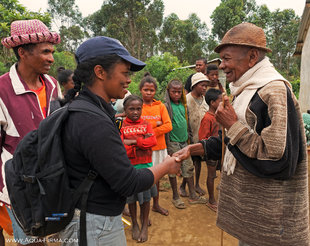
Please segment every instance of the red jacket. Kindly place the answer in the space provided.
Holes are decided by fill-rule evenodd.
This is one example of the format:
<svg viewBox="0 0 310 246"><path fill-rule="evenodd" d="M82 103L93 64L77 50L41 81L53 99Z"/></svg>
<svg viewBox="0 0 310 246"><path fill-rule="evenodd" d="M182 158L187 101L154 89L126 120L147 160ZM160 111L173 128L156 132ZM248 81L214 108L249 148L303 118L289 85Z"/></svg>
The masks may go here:
<svg viewBox="0 0 310 246"><path fill-rule="evenodd" d="M139 120L134 122L127 118L125 118L121 130L121 136L122 140L127 139L135 139L138 143L135 145L125 145L127 153L132 165L143 164L152 162L152 146L156 146L157 142L155 134L150 123L140 118Z"/></svg>
<svg viewBox="0 0 310 246"><path fill-rule="evenodd" d="M216 121L215 116L214 114L208 111L207 111L205 115L201 121L199 130L198 134L199 136L199 140L202 140L207 139L212 136L218 136L219 127L219 123Z"/></svg>

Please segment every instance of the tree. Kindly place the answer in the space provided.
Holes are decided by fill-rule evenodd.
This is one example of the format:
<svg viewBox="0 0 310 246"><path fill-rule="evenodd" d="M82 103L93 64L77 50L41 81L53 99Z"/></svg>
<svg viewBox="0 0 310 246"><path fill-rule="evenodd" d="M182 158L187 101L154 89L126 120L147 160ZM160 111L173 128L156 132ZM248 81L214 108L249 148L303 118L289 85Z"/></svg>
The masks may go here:
<svg viewBox="0 0 310 246"><path fill-rule="evenodd" d="M54 56L54 62L49 73L51 75L54 77L57 77L57 69L62 66L63 67L64 67L67 69L71 69L72 71L76 68L76 64L74 54L71 53L67 51L58 52L56 51L53 56Z"/></svg>
<svg viewBox="0 0 310 246"><path fill-rule="evenodd" d="M213 12L210 18L213 26L212 30L212 34L219 40L221 40L227 31L234 26L244 21L246 17L244 1L242 0L222 0L220 4Z"/></svg>
<svg viewBox="0 0 310 246"><path fill-rule="evenodd" d="M128 49L131 54L139 59L145 60L148 57L152 56L156 51L156 47L158 40L156 33L162 23L164 7L162 0L106 0L103 4L100 10L96 12L87 18L86 21L88 29L92 31L94 36L103 35L112 37L121 41L124 46Z"/></svg>
<svg viewBox="0 0 310 246"><path fill-rule="evenodd" d="M148 71L157 80L158 86L157 94L157 98L163 99L163 95L166 88L167 84L171 79L176 78L180 79L184 83L186 79L193 71L189 69L178 69L184 66L188 65L188 63L180 63L179 59L175 56L168 52L166 52L160 55L156 55L146 60L146 67L142 70L136 73L132 78L132 82L129 86L130 92L134 94L140 94L139 90L139 86L140 82L143 77L145 72Z"/></svg>
<svg viewBox="0 0 310 246"><path fill-rule="evenodd" d="M159 49L162 53L166 51L178 57L181 62L186 61L191 63L195 62L196 58L199 57L205 56L206 52L206 48L208 33L209 31L205 23L201 23L201 21L196 14L191 14L187 20L180 20L177 15L173 13L164 19L162 29L159 35L160 40L160 44Z"/></svg>
<svg viewBox="0 0 310 246"><path fill-rule="evenodd" d="M78 46L83 40L87 35L86 31L84 29L84 24L81 12L80 12L78 7L75 3L75 0L48 0L48 11L52 17L55 24L59 27L59 31L61 38L62 42L58 46L58 51L67 51L74 52Z"/></svg>
<svg viewBox="0 0 310 246"><path fill-rule="evenodd" d="M268 26L269 38L269 46L272 50L271 60L274 64L276 68L284 72L285 70L286 76L290 74L291 69L293 69L292 62L296 41L300 19L295 13L293 9L286 9L282 11L278 9L271 13L271 20Z"/></svg>

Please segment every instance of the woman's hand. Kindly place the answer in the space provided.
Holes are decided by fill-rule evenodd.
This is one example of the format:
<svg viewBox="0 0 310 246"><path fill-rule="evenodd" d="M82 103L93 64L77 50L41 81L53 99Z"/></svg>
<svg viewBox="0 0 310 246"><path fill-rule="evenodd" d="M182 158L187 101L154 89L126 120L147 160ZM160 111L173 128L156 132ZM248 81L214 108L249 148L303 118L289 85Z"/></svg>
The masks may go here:
<svg viewBox="0 0 310 246"><path fill-rule="evenodd" d="M180 173L181 161L178 157L174 157L174 156L172 157L168 155L164 160L163 163L165 163L165 165L168 165L168 174L178 174Z"/></svg>
<svg viewBox="0 0 310 246"><path fill-rule="evenodd" d="M189 146L187 146L182 149L172 154L174 155L171 156L176 157L177 157L182 161L189 158L191 155L190 151Z"/></svg>

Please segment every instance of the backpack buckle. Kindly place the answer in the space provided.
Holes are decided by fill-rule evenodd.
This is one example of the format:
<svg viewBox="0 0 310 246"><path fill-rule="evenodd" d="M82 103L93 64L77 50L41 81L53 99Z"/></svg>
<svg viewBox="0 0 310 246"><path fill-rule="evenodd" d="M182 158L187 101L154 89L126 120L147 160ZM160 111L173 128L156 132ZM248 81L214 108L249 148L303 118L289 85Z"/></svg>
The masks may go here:
<svg viewBox="0 0 310 246"><path fill-rule="evenodd" d="M89 170L88 174L88 178L93 180L96 179L97 175L98 175L97 172L93 171L94 170Z"/></svg>
<svg viewBox="0 0 310 246"><path fill-rule="evenodd" d="M34 176L33 176L22 175L22 178L24 182L33 183L37 182L36 181L36 177Z"/></svg>

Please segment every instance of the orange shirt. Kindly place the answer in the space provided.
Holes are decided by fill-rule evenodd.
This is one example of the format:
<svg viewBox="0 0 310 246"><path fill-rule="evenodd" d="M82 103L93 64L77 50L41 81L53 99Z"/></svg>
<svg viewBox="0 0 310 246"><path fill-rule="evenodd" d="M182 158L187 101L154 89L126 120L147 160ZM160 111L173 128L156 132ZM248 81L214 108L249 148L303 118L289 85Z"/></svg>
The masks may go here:
<svg viewBox="0 0 310 246"><path fill-rule="evenodd" d="M36 90L30 90L36 93L38 97L41 109L44 116L44 118L46 118L47 112L47 106L46 89L45 84L42 78L40 76L41 83L42 81L42 86Z"/></svg>
<svg viewBox="0 0 310 246"><path fill-rule="evenodd" d="M12 236L13 234L12 224L6 208L4 205L0 205L0 230L1 228L3 229L10 235Z"/></svg>
<svg viewBox="0 0 310 246"><path fill-rule="evenodd" d="M142 113L141 118L151 123L152 126L156 137L157 142L156 146L152 148L153 151L158 150L166 149L165 134L171 131L172 129L172 124L167 109L161 101L159 101L153 100L152 104L143 104ZM156 122L158 121L162 121L162 125L158 126L157 126Z"/></svg>

